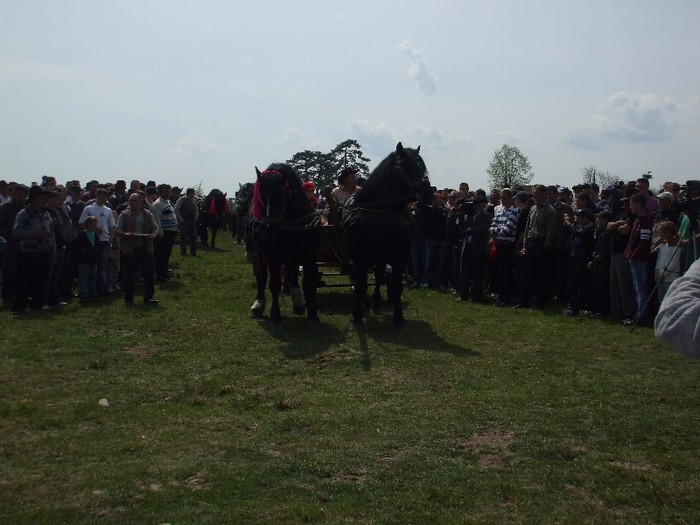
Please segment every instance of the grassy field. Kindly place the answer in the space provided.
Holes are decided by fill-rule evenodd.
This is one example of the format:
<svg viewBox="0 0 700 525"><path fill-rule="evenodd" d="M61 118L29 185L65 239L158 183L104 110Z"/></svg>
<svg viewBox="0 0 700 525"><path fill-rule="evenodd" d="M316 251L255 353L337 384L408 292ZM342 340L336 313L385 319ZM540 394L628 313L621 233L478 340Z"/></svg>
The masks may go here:
<svg viewBox="0 0 700 525"><path fill-rule="evenodd" d="M284 296L285 328L281 331L247 317L254 296L253 279L241 248L222 236L220 252L201 252L199 258L173 256L179 279L158 289L159 307L128 310L117 295L96 306L71 305L60 312L27 315L17 320L1 311L3 332L0 367L0 523L194 523L697 523L700 512L700 365L657 344L649 327L635 330L584 318L565 318L557 311L515 311L456 301L448 294L422 290L405 291L407 329L394 331L389 313L370 317L363 331L348 331L352 297L347 289L320 290L321 329L308 331L304 318L290 317L291 305Z"/></svg>

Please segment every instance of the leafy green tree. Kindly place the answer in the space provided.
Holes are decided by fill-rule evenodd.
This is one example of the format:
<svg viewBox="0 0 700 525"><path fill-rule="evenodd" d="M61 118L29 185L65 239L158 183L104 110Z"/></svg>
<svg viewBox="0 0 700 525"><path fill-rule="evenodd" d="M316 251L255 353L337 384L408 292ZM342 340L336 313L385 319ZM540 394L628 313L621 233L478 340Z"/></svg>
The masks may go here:
<svg viewBox="0 0 700 525"><path fill-rule="evenodd" d="M370 159L363 155L360 144L355 139L349 139L340 143L329 153L337 176L347 166L353 167L358 170L358 174L363 177L367 177L369 173L369 165Z"/></svg>
<svg viewBox="0 0 700 525"><path fill-rule="evenodd" d="M310 180L320 189L334 179L333 164L329 154L316 151L305 150L297 153L290 159L286 162L290 165L299 173L303 180Z"/></svg>
<svg viewBox="0 0 700 525"><path fill-rule="evenodd" d="M300 175L305 180L310 180L319 188L334 184L341 171L347 166L355 167L361 176L367 176L369 171L368 163L371 159L365 157L358 142L351 138L340 143L328 153L307 150L297 153L287 161Z"/></svg>
<svg viewBox="0 0 700 525"><path fill-rule="evenodd" d="M487 171L490 189L501 189L505 187L512 188L519 185L523 186L529 184L533 177L529 160L517 147L504 144L500 149L495 152L493 158L490 162Z"/></svg>

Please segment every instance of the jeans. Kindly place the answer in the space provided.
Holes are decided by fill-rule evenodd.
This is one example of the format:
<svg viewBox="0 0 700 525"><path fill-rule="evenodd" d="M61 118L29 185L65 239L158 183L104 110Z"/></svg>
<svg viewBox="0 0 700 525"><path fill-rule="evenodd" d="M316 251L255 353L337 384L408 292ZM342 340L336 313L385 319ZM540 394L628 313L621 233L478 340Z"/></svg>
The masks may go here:
<svg viewBox="0 0 700 525"><path fill-rule="evenodd" d="M196 249L197 235L197 226L193 221L179 224L180 232L180 251L181 255L186 255L187 242L189 241L190 245L190 251L191 255L196 255L197 247Z"/></svg>
<svg viewBox="0 0 700 525"><path fill-rule="evenodd" d="M97 264L79 263L79 298L83 300L96 298L97 292L96 283L97 281Z"/></svg>
<svg viewBox="0 0 700 525"><path fill-rule="evenodd" d="M633 285L634 286L636 310L635 315L636 319L642 321L646 320L648 313L648 309L645 308L650 292L648 284L648 280L647 269L648 261L640 260L630 260L629 262Z"/></svg>
<svg viewBox="0 0 700 525"><path fill-rule="evenodd" d="M97 287L98 293L106 294L109 290L109 275L108 271L109 267L109 261L111 249L110 241L99 241L98 245L99 249L99 257L97 269Z"/></svg>

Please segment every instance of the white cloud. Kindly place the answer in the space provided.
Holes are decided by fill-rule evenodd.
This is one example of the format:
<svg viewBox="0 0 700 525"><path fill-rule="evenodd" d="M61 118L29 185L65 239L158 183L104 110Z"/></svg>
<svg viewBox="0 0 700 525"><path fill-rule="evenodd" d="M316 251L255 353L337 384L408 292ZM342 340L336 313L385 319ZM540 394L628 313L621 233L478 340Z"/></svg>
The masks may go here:
<svg viewBox="0 0 700 525"><path fill-rule="evenodd" d="M283 143L288 146L301 150L315 150L321 148L321 142L319 139L315 138L307 131L293 126L291 126L284 130L282 137Z"/></svg>
<svg viewBox="0 0 700 525"><path fill-rule="evenodd" d="M195 132L191 131L183 138L178 141L175 147L167 148L163 149L159 148L150 148L148 152L154 155L167 154L173 154L180 157L202 159L208 157L219 148L216 144L205 138L198 136Z"/></svg>
<svg viewBox="0 0 700 525"><path fill-rule="evenodd" d="M571 125L564 132L564 139L573 146L580 149L602 149L610 142L619 142L642 143L667 141L677 135L684 121L692 116L679 111L679 105L672 97L661 97L654 94L637 95L624 92L617 92L605 99L596 113L591 114L582 122ZM695 104L696 112L699 105Z"/></svg>
<svg viewBox="0 0 700 525"><path fill-rule="evenodd" d="M405 52L410 56L412 63L408 72L409 76L414 82L418 91L427 95L431 95L435 92L437 83L437 76L427 61L423 56L422 52L412 47L410 41L406 40L398 45L397 48Z"/></svg>
<svg viewBox="0 0 700 525"><path fill-rule="evenodd" d="M452 135L433 125L424 126L415 125L404 128L399 128L382 121L373 121L354 119L349 126L352 134L366 149L368 154L379 155L386 155L395 149L397 142L401 141L405 146L414 147L420 145L424 147L423 151L446 151L470 143L470 138L457 135Z"/></svg>

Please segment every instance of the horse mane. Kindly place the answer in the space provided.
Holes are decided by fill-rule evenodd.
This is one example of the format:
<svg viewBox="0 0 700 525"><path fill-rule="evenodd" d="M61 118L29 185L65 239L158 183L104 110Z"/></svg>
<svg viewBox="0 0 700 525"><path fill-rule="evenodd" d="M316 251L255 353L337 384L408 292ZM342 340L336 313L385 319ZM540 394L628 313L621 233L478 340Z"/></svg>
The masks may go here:
<svg viewBox="0 0 700 525"><path fill-rule="evenodd" d="M275 172L280 174L284 179L289 191L289 201L294 205L292 209L297 208L299 213L309 213L314 211L313 205L307 195L303 188L303 182L301 178L293 167L287 164L281 163L272 163L268 167L261 175L265 176L266 174ZM253 199L253 216L257 218L261 217L262 212L261 187L261 178L259 177L254 186Z"/></svg>
<svg viewBox="0 0 700 525"><path fill-rule="evenodd" d="M397 164L401 162L420 178L427 176L427 167L416 149L398 147L385 158L384 158L370 174L360 190L355 195L355 203L360 204L371 203L384 200L389 201L401 196L402 187L409 183L403 178L397 178L398 169ZM404 170L405 174L410 170Z"/></svg>

